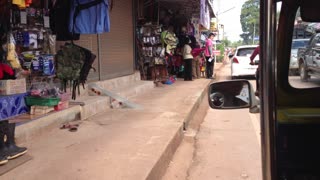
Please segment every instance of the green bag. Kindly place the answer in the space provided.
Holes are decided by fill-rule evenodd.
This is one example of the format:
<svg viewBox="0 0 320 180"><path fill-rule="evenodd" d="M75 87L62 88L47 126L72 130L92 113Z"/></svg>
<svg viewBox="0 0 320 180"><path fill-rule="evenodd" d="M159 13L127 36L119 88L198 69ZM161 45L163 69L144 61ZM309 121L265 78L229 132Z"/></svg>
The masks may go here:
<svg viewBox="0 0 320 180"><path fill-rule="evenodd" d="M75 99L76 95L76 90L77 86L79 91L80 80L79 79L81 74L81 70L85 62L86 58L85 53L82 49L81 47L71 44L65 44L57 53L55 57L56 61L56 72L57 78L61 80L61 85L63 90L66 91L67 86L69 81L71 88L72 86L72 99Z"/></svg>

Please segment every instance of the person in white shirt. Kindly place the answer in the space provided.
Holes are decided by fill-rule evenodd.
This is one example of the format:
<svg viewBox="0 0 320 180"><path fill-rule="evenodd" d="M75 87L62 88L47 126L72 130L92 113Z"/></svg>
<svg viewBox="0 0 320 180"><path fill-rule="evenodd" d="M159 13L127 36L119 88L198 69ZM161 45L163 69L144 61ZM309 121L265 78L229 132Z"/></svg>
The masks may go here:
<svg viewBox="0 0 320 180"><path fill-rule="evenodd" d="M192 62L193 58L192 53L191 54L192 49L190 45L191 44L191 40L188 38L187 37L185 42L188 42L184 45L183 50L183 57L185 66L184 73L184 80L187 81L192 81Z"/></svg>

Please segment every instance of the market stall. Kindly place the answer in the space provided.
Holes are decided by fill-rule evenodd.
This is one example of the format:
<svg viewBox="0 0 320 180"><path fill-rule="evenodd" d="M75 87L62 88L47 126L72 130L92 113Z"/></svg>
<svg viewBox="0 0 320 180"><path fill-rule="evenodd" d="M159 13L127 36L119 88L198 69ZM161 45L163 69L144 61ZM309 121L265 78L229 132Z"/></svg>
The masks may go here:
<svg viewBox="0 0 320 180"><path fill-rule="evenodd" d="M19 157L27 152L26 148L16 146L14 140L15 125L16 119L26 114L30 115L30 120L34 117L39 117L68 108L70 99L75 99L79 91L79 86L85 84L93 63L96 57L91 51L76 44L74 41L79 39L80 34L95 34L110 31L107 1L97 1L86 3L83 0L83 6L79 7L75 1L58 0L54 1L47 0L13 1L8 1L0 1L0 94L0 165L6 164L10 160ZM103 23L94 27L90 22L94 19ZM57 41L64 41L58 44L62 46L57 46ZM69 13L69 17L64 15Z"/></svg>
<svg viewBox="0 0 320 180"><path fill-rule="evenodd" d="M199 46L200 38L200 34L199 29L200 25L199 17L200 19L198 8L199 10L200 3L196 1L192 1L186 5L184 1L168 1L164 0L152 1L148 1L140 0L137 7L136 36L138 58L137 59L142 78L146 80L153 80L156 82L160 81L164 83L169 83L170 79L181 78L183 77L184 65L182 58L182 49L187 38L192 39L192 45L195 47Z"/></svg>

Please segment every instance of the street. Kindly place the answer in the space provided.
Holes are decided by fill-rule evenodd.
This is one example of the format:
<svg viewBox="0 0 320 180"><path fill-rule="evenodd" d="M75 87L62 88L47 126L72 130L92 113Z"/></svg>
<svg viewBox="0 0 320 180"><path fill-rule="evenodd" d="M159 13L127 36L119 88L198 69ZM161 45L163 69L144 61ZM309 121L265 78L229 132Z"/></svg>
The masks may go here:
<svg viewBox="0 0 320 180"><path fill-rule="evenodd" d="M233 180L244 179L248 179L257 180L262 179L261 169L260 136L260 131L259 114L250 114L248 109L234 110L216 110L209 108L205 101L204 105L207 111L199 112L206 114L200 127L192 127L187 130L185 139L177 151L167 172L163 179L165 180L176 179L200 180L211 179ZM228 64L218 73L219 81L226 80L230 80L230 64ZM255 86L255 80L250 80L254 88Z"/></svg>
<svg viewBox="0 0 320 180"><path fill-rule="evenodd" d="M206 109L199 112L206 114L200 127L192 127L186 132L186 136L176 153L163 179L168 180L174 179L179 180L217 179L222 180L229 180L248 179L257 180L262 179L260 141L260 114L251 114L248 109L230 110L216 110L209 108L207 104L203 103L203 108ZM299 76L290 76L289 81L292 86L296 88L311 88L320 86L320 82L317 78L312 78L306 82L302 82ZM218 73L219 81L226 80L230 80L230 64L228 64ZM255 80L249 80L253 87L256 85Z"/></svg>
<svg viewBox="0 0 320 180"><path fill-rule="evenodd" d="M290 83L292 87L299 88L308 88L319 87L320 85L320 79L318 78L313 77L306 82L303 82L301 81L299 76L290 76L289 79L289 83Z"/></svg>

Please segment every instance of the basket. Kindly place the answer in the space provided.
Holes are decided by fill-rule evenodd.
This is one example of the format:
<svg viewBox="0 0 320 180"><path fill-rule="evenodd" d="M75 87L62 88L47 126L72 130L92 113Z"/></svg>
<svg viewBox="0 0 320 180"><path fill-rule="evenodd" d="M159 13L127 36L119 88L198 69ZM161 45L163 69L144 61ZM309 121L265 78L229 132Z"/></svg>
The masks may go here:
<svg viewBox="0 0 320 180"><path fill-rule="evenodd" d="M26 104L29 106L37 105L38 106L55 106L59 104L60 100L60 98L45 98L35 97L27 96L26 98L25 96Z"/></svg>

